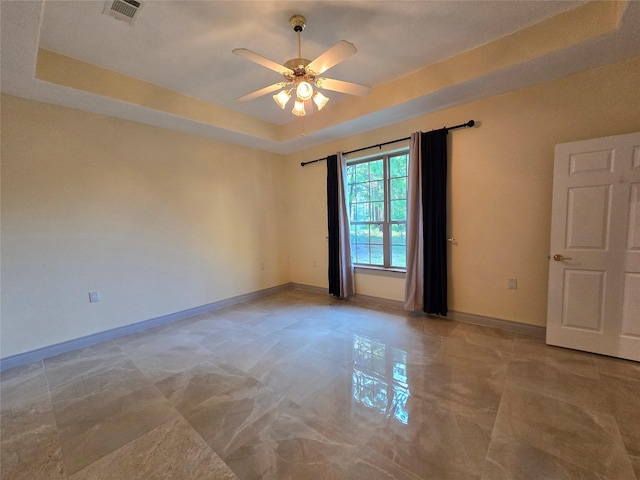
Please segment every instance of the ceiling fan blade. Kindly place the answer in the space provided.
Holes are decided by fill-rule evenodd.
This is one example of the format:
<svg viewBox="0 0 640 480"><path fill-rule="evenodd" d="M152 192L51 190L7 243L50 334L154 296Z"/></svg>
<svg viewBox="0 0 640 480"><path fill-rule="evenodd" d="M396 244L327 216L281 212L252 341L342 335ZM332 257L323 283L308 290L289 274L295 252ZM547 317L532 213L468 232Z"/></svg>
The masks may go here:
<svg viewBox="0 0 640 480"><path fill-rule="evenodd" d="M236 48L231 52L253 62L263 66L283 75L286 74L293 74L293 71L283 65L279 64L245 48Z"/></svg>
<svg viewBox="0 0 640 480"><path fill-rule="evenodd" d="M281 88L284 88L287 84L287 82L280 82L263 88L236 99L236 101L240 101L242 102L254 99L261 96L272 92Z"/></svg>
<svg viewBox="0 0 640 480"><path fill-rule="evenodd" d="M343 39L314 60L307 66L307 70L311 70L315 75L319 75L357 52L356 46L344 40Z"/></svg>
<svg viewBox="0 0 640 480"><path fill-rule="evenodd" d="M371 90L371 87L364 85L348 82L327 78L317 78L315 82L319 88L325 89L357 96L367 96Z"/></svg>

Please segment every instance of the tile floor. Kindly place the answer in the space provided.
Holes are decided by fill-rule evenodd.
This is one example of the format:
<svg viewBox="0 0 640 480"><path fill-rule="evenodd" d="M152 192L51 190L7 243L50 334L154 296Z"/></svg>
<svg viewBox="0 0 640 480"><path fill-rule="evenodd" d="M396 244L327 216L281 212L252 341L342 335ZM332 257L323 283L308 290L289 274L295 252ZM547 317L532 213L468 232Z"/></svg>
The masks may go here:
<svg viewBox="0 0 640 480"><path fill-rule="evenodd" d="M1 378L1 470L3 479L278 479L640 479L640 364L546 346L542 340L486 327L407 315L403 311L335 300L328 296L291 289L259 300L219 310L3 372Z"/></svg>

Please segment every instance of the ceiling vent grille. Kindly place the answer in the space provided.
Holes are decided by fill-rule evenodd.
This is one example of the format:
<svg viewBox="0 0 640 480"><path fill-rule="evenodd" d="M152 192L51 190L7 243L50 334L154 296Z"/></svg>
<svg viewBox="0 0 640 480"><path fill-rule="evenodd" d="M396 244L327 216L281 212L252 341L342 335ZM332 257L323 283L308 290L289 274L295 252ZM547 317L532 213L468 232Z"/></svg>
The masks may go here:
<svg viewBox="0 0 640 480"><path fill-rule="evenodd" d="M122 20L133 25L138 12L142 6L142 4L135 0L106 0L103 13L112 16L117 19Z"/></svg>

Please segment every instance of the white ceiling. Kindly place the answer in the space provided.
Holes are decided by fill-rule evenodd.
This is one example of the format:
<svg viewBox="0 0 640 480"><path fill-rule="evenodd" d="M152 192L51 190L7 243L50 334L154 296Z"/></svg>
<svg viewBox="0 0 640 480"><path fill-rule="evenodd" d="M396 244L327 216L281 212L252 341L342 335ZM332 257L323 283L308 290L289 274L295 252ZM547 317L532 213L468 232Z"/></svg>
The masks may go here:
<svg viewBox="0 0 640 480"><path fill-rule="evenodd" d="M277 73L232 54L233 48L244 47L280 63L297 56L297 38L287 21L292 14L303 14L308 22L302 36L302 55L312 60L340 40L344 39L356 45L358 53L328 71L326 76L376 87L433 63L474 48L581 5L584 1L296 1L193 1L145 0L133 26L103 14L104 1L72 1L2 0L2 92L253 146L278 153L288 153L336 138L426 113L437 107L497 93L640 53L637 30L639 2L633 2L626 13L628 26L616 36L561 54L533 62L498 78L478 78L476 82L429 98L428 106L423 98L299 138L281 142L256 139L244 134L225 131L150 109L36 80L33 73L38 47L56 52L279 125L299 120L288 110L279 110L269 95L245 103L235 102L236 98L281 80ZM327 91L333 104L349 96Z"/></svg>

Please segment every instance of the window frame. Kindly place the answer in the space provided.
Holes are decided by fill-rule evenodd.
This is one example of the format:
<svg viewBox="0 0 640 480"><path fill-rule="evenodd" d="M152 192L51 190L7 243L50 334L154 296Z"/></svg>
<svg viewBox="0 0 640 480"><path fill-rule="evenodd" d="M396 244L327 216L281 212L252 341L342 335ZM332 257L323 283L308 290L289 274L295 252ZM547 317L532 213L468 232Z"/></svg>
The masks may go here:
<svg viewBox="0 0 640 480"><path fill-rule="evenodd" d="M356 262L357 254L352 251L352 261L355 269L384 271L406 273L406 229L407 221L406 217L407 199L405 195L405 220L391 220L391 157L407 156L407 175L393 178L403 178L408 180L408 174L409 146L404 147L384 152L378 152L374 154L352 159L347 161L347 167L355 166L361 164L382 160L383 162L384 213L382 222L374 220L357 222L351 218L351 197L349 188L347 198L348 202L347 207L351 225L375 225L382 224L383 236L382 247L383 245L383 264L361 263ZM392 251L392 225L404 225L405 233L405 266L396 266L392 265L393 260ZM357 244L351 242L352 250ZM347 181L347 186L351 185Z"/></svg>

